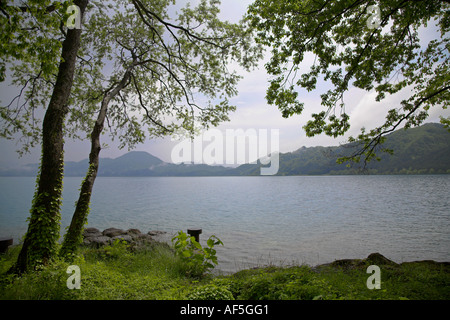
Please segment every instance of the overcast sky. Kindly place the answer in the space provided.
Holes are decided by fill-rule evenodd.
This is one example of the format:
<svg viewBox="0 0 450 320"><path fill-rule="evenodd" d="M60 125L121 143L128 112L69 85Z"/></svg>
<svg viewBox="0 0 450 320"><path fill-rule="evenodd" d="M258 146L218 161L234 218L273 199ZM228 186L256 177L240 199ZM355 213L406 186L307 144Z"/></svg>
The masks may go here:
<svg viewBox="0 0 450 320"><path fill-rule="evenodd" d="M293 151L303 146L334 145L345 142L347 137L351 135L356 136L362 127L369 129L382 124L388 110L398 106L400 101L409 95L411 91L404 91L393 96L389 96L381 102L375 102L375 93L352 88L345 94L346 113L350 115L351 128L346 136L334 139L323 135L311 138L307 138L302 128L310 118L312 113L321 111L320 95L327 90L319 85L316 90L300 98L306 104L302 115L284 119L278 109L274 106L269 106L265 100L265 93L268 86L268 76L265 71L264 64L268 59L269 55L261 62L258 69L250 73L242 72L244 77L238 86L239 94L229 102L237 106L237 110L229 116L231 121L217 127L224 132L228 129L278 129L280 134L279 145L280 152L288 152ZM0 166L7 166L39 162L40 154L40 148L36 148L32 153L21 158L20 159L15 151L18 147L14 141L8 141L0 138ZM150 140L144 144L138 146L135 150L148 152L167 162L171 162L171 153L175 143L168 138ZM228 20L238 21L244 13L251 0L222 0L222 17ZM90 147L89 141L77 142L66 139L65 150L66 161L78 161L88 158ZM115 158L126 153L127 149L119 150L116 144L108 140L106 136L102 136L102 142L108 143L109 147L101 151L101 157ZM450 110L443 110L439 107L434 107L429 112L428 122L439 122L439 115L450 116ZM14 89L6 86L3 82L0 86L0 99L2 103L8 103L8 99ZM432 27L421 31L420 38L425 43L434 35L436 28Z"/></svg>

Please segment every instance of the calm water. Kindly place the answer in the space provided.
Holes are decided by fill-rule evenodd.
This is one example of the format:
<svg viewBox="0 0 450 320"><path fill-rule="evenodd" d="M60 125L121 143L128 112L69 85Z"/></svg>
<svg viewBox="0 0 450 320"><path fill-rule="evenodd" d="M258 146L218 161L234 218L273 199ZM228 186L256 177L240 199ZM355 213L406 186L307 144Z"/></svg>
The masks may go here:
<svg viewBox="0 0 450 320"><path fill-rule="evenodd" d="M96 180L89 219L89 226L104 229L110 227L127 228L137 228L144 232L152 230L163 230L168 232L167 239L177 231L194 227L203 228L202 240L206 240L212 233L218 236L226 245L218 250L221 271L230 271L269 263L282 264L303 263L314 265L344 258L363 258L373 252L379 252L397 262L430 259L441 261L450 261L450 175L432 175L428 176L344 176L266 177L188 177L112 178L100 178ZM25 233L27 225L26 221L34 191L35 178L0 177L0 236L13 236L16 240ZM64 179L64 200L62 210L62 231L70 222L82 177Z"/></svg>

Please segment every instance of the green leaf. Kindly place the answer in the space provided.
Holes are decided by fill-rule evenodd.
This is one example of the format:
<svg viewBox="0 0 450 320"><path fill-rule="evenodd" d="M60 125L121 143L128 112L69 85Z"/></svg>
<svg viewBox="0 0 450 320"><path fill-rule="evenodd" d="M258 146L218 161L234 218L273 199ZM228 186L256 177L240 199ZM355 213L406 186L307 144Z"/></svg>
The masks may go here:
<svg viewBox="0 0 450 320"><path fill-rule="evenodd" d="M407 128L418 126L426 120L432 107L448 108L450 99L449 56L450 31L449 16L450 4L445 1L424 0L411 2L405 7L402 2L389 0L371 1L324 1L256 0L249 6L246 18L256 30L256 41L269 47L270 59L266 65L266 71L271 77L266 94L267 103L278 107L283 117L289 117L303 112L304 102L310 99L306 93L313 91L313 95L320 95L322 110L312 114L311 118L303 128L309 138L324 133L334 138L344 135L350 128L350 117L345 112L347 105L345 101L350 89L354 88L377 93L375 101L381 101L389 95L398 94L401 102L387 113L385 122L359 138L367 143L357 154L366 162L377 158L372 147L382 144L382 137L402 124ZM424 41L418 37L420 27L426 30L429 37ZM316 92L318 81L323 82L322 88L331 88L324 92ZM380 12L376 19L380 26L373 28L373 12ZM439 32L426 25L438 24ZM345 161L360 161L356 157L347 157ZM375 5L375 11L368 11L369 5ZM309 64L308 57L315 57ZM408 87L409 96L403 91Z"/></svg>

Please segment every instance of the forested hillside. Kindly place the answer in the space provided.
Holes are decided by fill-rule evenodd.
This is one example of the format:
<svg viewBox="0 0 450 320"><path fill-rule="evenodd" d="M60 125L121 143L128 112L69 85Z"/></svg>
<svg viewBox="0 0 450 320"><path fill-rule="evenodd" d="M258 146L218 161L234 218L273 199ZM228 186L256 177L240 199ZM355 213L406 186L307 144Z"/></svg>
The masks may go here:
<svg viewBox="0 0 450 320"><path fill-rule="evenodd" d="M326 147L322 146L310 147L302 147L295 151L280 154L279 169L277 175L313 175L346 174L419 174L450 173L450 133L442 124L430 123L419 127L406 130L400 129L388 135L386 142L381 146L393 150L393 155L381 152L376 153L381 157L381 161L371 160L364 168L363 164L352 164L351 168L344 164L338 164L336 160L345 155L349 155L357 150L358 145L348 144ZM227 176L260 175L260 163L254 164L245 164L235 168L202 164L174 164L165 162L147 152L133 151L115 159L105 158L100 160L99 176ZM88 159L78 162L67 162L65 166L65 176L82 176L86 173L88 166ZM36 176L38 164L33 164L19 170L0 170L0 175L7 176Z"/></svg>
<svg viewBox="0 0 450 320"><path fill-rule="evenodd" d="M450 173L450 133L442 124L431 123L407 130L400 129L388 135L383 147L393 150L393 155L381 152L379 154L381 161L372 160L365 167L361 164L354 164L349 168L344 164L337 164L336 159L342 156L351 154L358 147L350 144L328 147L303 147L293 152L280 154L280 167L277 175L312 175L335 174L358 174L362 173L381 174L414 174L437 173ZM238 168L239 174L250 175L258 175L260 164L256 165L244 165Z"/></svg>

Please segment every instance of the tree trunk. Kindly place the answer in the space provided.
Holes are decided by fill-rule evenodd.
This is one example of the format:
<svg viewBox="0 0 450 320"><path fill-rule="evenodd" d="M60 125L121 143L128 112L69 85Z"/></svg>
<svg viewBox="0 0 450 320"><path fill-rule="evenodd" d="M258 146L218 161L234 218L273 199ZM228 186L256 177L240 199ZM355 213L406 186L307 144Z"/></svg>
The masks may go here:
<svg viewBox="0 0 450 320"><path fill-rule="evenodd" d="M65 117L68 111L67 103L69 98L73 81L76 59L80 43L81 29L69 29L62 46L61 60L55 86L43 121L42 146L42 153L40 173L38 177L37 188L32 205L28 228L22 248L17 261L12 271L16 273L22 273L31 267L47 263L55 255L60 229L60 211L64 162L63 151L64 147L63 130ZM73 2L80 8L80 13L83 14L89 0L77 0Z"/></svg>
<svg viewBox="0 0 450 320"><path fill-rule="evenodd" d="M92 190L97 176L99 164L99 156L101 149L100 136L104 127L104 123L106 116L109 102L127 85L131 74L130 68L125 73L121 81L111 90L105 93L98 116L91 135L91 149L89 157L89 168L86 176L82 184L75 211L72 218L71 223L66 234L60 251L60 255L67 258L74 254L81 243L84 226L87 222L87 217L89 213L89 208Z"/></svg>

